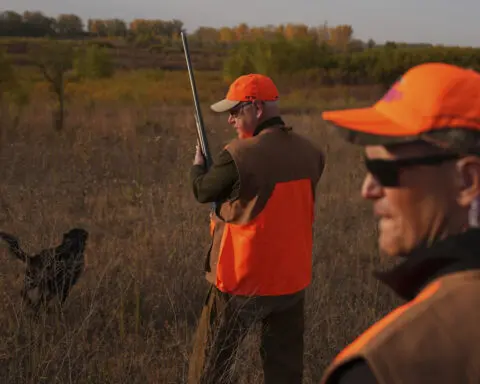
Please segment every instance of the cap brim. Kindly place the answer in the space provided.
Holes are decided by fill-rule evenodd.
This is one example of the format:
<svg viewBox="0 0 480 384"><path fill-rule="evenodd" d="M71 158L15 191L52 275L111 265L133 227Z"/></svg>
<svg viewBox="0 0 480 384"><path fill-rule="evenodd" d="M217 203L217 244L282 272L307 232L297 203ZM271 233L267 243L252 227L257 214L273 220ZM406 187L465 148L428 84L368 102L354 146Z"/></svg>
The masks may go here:
<svg viewBox="0 0 480 384"><path fill-rule="evenodd" d="M224 99L212 105L211 104L211 109L215 112L226 112L233 108L241 102L239 101L235 101Z"/></svg>
<svg viewBox="0 0 480 384"><path fill-rule="evenodd" d="M418 132L411 131L393 121L373 107L366 108L348 109L344 110L326 111L322 113L322 118L332 124L339 129L339 133L348 141L355 144L364 145L385 145L418 140Z"/></svg>

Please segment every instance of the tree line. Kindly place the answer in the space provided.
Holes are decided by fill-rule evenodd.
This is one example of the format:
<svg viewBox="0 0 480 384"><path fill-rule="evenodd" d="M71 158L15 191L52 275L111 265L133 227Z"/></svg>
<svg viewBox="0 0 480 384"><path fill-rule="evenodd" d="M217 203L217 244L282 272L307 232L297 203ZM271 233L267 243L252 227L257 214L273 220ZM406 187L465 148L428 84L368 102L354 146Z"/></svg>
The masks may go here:
<svg viewBox="0 0 480 384"><path fill-rule="evenodd" d="M178 36L183 27L183 22L179 20L136 19L129 23L117 18L107 19L88 19L86 24L78 15L72 14L60 14L56 17L51 17L40 11L26 11L21 14L13 11L8 10L0 13L0 36L5 37L65 37L74 38L82 36L103 37L121 37L125 38L131 35L147 35L171 38Z"/></svg>
<svg viewBox="0 0 480 384"><path fill-rule="evenodd" d="M180 33L184 27L183 21L176 19L171 20L151 19L135 19L128 23L118 18L106 19L88 19L86 23L78 16L74 14L61 14L54 18L46 15L39 11L26 11L21 14L13 11L5 11L0 13L0 36L7 37L62 37L66 38L91 37L104 37L123 38L133 42L139 41L144 42L149 40L152 44L156 41L161 43L172 42L178 42ZM320 42L327 42L341 50L358 49L366 45L371 46L376 44L372 41L365 43L353 38L353 28L349 25L330 26L326 23L313 27L298 23L290 23L277 25L255 26L250 26L245 23L241 23L235 26L217 28L201 26L188 35L192 43L198 46L235 43L243 41L268 40L274 40L279 37L283 37L288 40L292 40L308 38Z"/></svg>
<svg viewBox="0 0 480 384"><path fill-rule="evenodd" d="M421 46L414 47L403 44L389 43L381 47L373 47L358 51L339 52L327 44L317 44L313 41L308 39L289 41L283 37L273 41L260 40L252 42L246 41L231 49L224 62L224 77L230 81L239 75L251 72L259 72L285 78L289 81L293 81L297 78L305 82L327 85L358 85L381 84L388 87L412 66L427 62L444 62L480 71L480 48L465 47Z"/></svg>

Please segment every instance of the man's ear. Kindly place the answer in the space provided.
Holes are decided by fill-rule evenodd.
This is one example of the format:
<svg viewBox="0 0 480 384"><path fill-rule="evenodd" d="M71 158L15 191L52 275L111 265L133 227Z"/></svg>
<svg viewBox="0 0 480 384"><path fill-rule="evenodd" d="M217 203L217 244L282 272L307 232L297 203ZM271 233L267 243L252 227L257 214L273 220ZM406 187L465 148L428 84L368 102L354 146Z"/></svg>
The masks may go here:
<svg viewBox="0 0 480 384"><path fill-rule="evenodd" d="M256 117L259 118L263 115L265 107L264 103L260 101L256 101L255 100L254 105L256 112Z"/></svg>
<svg viewBox="0 0 480 384"><path fill-rule="evenodd" d="M470 156L463 159L457 163L457 170L460 183L458 196L457 199L458 204L463 207L469 207L474 200L480 195L480 158L475 156Z"/></svg>

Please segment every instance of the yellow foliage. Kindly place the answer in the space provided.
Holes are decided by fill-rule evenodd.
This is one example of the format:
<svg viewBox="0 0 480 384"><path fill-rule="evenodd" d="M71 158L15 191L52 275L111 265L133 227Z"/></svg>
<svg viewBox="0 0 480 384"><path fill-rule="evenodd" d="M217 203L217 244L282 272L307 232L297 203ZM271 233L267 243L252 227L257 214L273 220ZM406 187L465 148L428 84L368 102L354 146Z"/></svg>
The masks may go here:
<svg viewBox="0 0 480 384"><path fill-rule="evenodd" d="M107 101L125 100L145 104L157 103L182 104L192 103L192 96L187 71L165 71L139 70L119 72L109 79L91 80L68 84L66 91L67 95L71 98L84 100ZM221 74L216 72L195 72L198 96L201 102L209 102L215 98L222 97L225 89Z"/></svg>

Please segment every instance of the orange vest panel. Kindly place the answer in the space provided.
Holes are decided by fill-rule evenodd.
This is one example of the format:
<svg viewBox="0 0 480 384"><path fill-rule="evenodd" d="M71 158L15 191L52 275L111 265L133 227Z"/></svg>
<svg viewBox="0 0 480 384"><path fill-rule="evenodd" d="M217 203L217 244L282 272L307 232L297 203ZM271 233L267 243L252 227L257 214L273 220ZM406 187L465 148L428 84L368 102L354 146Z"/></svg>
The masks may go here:
<svg viewBox="0 0 480 384"><path fill-rule="evenodd" d="M312 236L312 227L314 216L314 202L312 192L311 180L306 179L277 183L270 198L262 212L250 222L243 225L226 223L221 241L216 276L216 285L221 291L237 295L251 296L256 295L281 295L294 293L307 287L311 282Z"/></svg>

